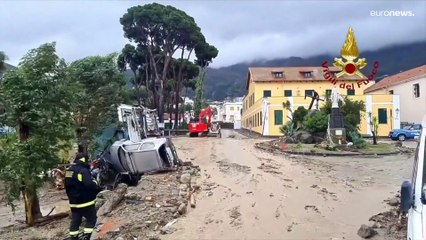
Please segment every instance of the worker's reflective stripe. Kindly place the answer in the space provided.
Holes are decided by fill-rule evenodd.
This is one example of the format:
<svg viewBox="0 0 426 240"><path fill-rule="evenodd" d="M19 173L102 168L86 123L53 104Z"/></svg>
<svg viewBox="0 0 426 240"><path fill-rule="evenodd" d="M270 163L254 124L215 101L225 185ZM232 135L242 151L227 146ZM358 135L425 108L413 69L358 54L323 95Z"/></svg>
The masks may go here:
<svg viewBox="0 0 426 240"><path fill-rule="evenodd" d="M85 162L87 160L83 157L79 159L81 162Z"/></svg>
<svg viewBox="0 0 426 240"><path fill-rule="evenodd" d="M75 172L71 171L66 171L65 176L67 178L72 178L73 177L73 173Z"/></svg>
<svg viewBox="0 0 426 240"><path fill-rule="evenodd" d="M80 204L70 204L70 207L73 208L81 208L93 205L94 203L95 205L95 201L94 200L86 203Z"/></svg>
<svg viewBox="0 0 426 240"><path fill-rule="evenodd" d="M76 231L71 231L70 230L69 235L74 236L74 235L78 235L79 231L78 230Z"/></svg>
<svg viewBox="0 0 426 240"><path fill-rule="evenodd" d="M92 233L93 232L93 228L84 228L84 233Z"/></svg>
<svg viewBox="0 0 426 240"><path fill-rule="evenodd" d="M81 182L82 182L82 178L83 178L81 173L80 172L77 176L77 179Z"/></svg>
<svg viewBox="0 0 426 240"><path fill-rule="evenodd" d="M93 178L93 182L97 185L99 185L97 181L94 179Z"/></svg>

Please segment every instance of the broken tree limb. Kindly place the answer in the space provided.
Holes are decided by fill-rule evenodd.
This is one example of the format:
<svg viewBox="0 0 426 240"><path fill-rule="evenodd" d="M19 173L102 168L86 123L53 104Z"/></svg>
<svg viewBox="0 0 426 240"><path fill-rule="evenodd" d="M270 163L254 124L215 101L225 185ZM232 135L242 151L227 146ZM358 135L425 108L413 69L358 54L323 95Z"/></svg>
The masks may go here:
<svg viewBox="0 0 426 240"><path fill-rule="evenodd" d="M43 226L50 223L50 222L64 218L68 217L70 215L70 211L66 211L68 212L63 212L55 214L48 216L43 217L35 220L36 227L37 226Z"/></svg>
<svg viewBox="0 0 426 240"><path fill-rule="evenodd" d="M195 192L193 192L192 194L191 192L190 199L190 204L192 208L195 208L196 207L196 203Z"/></svg>
<svg viewBox="0 0 426 240"><path fill-rule="evenodd" d="M55 205L46 216L46 217L50 216L50 215L54 210L56 207Z"/></svg>
<svg viewBox="0 0 426 240"><path fill-rule="evenodd" d="M34 226L38 227L39 226L43 226L48 224L52 222L53 221L68 217L70 213L70 211L65 212L59 213L52 215L39 218L34 221ZM23 221L18 221L17 220L18 224L14 224L4 227L3 230L12 230L17 231L25 229L31 227Z"/></svg>

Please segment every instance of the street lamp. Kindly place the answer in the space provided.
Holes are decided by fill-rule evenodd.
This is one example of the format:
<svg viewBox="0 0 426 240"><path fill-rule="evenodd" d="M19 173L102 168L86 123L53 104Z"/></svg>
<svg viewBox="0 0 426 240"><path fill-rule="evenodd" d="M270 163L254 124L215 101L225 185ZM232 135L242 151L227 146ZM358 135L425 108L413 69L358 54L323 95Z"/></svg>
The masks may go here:
<svg viewBox="0 0 426 240"><path fill-rule="evenodd" d="M397 108L395 110L395 119L398 119L400 110L401 109Z"/></svg>

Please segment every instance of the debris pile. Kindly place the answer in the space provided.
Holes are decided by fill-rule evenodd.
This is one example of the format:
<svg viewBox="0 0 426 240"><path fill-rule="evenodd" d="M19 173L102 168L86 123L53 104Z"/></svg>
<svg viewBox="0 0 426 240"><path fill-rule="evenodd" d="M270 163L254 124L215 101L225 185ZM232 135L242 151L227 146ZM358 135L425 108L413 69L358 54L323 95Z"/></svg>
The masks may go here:
<svg viewBox="0 0 426 240"><path fill-rule="evenodd" d="M188 210L188 205L192 207L196 207L196 194L198 189L200 189L198 177L200 176L200 170L198 166L193 166L191 162L184 162L178 171L152 175L142 176L138 186L134 187L129 187L120 184L114 191L107 191L101 192L98 196L98 209L99 225L95 234L94 239L115 239L119 238L128 239L160 239L161 235L174 233L176 230L174 226L180 216L184 215Z"/></svg>
<svg viewBox="0 0 426 240"><path fill-rule="evenodd" d="M103 239L107 240L111 239L144 239L159 240L163 234L172 234L175 230L175 224L182 215L186 214L190 207L196 207L196 197L197 191L200 187L199 183L200 171L200 167L192 165L192 162L183 162L182 166L176 171L167 172L150 175L144 175L139 182L138 186L130 187L124 184L119 184L113 191L105 190L99 193L97 197L96 204L98 218L97 227L93 234L92 239ZM18 231L11 227L0 232L0 239L27 239L28 236L32 236L32 239L49 239L62 240L67 237L70 220L69 218L63 218L42 226L38 226L35 228L25 228ZM54 190L49 192L46 196L41 196L41 202L55 203L61 201L67 206L66 194L64 190ZM70 210L67 207L62 210Z"/></svg>
<svg viewBox="0 0 426 240"><path fill-rule="evenodd" d="M362 224L358 231L358 235L363 238L367 239L369 238L376 239L376 237L383 239L391 240L404 239L406 238L407 220L405 215L400 213L399 206L400 203L398 194L396 197L388 200L386 200L387 204L392 207L389 211L383 212L375 215L370 218L368 224Z"/></svg>

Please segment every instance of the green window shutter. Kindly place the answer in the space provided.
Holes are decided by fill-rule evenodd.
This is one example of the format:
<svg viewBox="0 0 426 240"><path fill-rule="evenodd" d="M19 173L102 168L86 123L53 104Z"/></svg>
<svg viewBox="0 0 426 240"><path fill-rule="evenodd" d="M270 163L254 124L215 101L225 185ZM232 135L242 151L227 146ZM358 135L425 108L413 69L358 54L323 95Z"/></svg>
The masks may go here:
<svg viewBox="0 0 426 240"><path fill-rule="evenodd" d="M379 108L378 111L378 123L381 124L387 124L387 109L385 108Z"/></svg>
<svg viewBox="0 0 426 240"><path fill-rule="evenodd" d="M355 89L347 89L347 95L355 95Z"/></svg>
<svg viewBox="0 0 426 240"><path fill-rule="evenodd" d="M274 124L277 125L282 125L283 123L283 111L281 110L275 110L274 113Z"/></svg>
<svg viewBox="0 0 426 240"><path fill-rule="evenodd" d="M332 90L331 89L327 89L325 95L327 96L331 96Z"/></svg>
<svg viewBox="0 0 426 240"><path fill-rule="evenodd" d="M292 97L292 90L284 90L284 96L287 97Z"/></svg>
<svg viewBox="0 0 426 240"><path fill-rule="evenodd" d="M313 96L313 90L305 90L305 96Z"/></svg>
<svg viewBox="0 0 426 240"><path fill-rule="evenodd" d="M264 90L263 93L263 97L271 97L271 90Z"/></svg>

